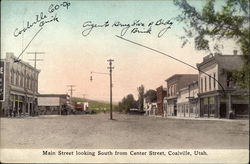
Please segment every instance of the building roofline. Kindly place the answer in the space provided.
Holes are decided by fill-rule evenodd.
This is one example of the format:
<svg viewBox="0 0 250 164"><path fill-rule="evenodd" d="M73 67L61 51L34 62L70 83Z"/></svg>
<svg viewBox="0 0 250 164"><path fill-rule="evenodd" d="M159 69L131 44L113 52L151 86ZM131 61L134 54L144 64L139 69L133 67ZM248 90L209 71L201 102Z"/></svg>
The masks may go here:
<svg viewBox="0 0 250 164"><path fill-rule="evenodd" d="M55 97L66 96L70 96L67 94L39 94L36 96L41 97Z"/></svg>
<svg viewBox="0 0 250 164"><path fill-rule="evenodd" d="M35 70L36 71L40 73L42 71L34 67L27 62L20 60L18 62L30 68ZM18 60L18 58L13 54L15 53L9 52L6 53L6 58L3 60L8 61L6 59L8 54L9 56L9 57L14 59L15 61L15 59Z"/></svg>
<svg viewBox="0 0 250 164"><path fill-rule="evenodd" d="M198 74L175 74L171 76L164 81L167 81L171 79L176 76L191 76L189 75L194 76L194 75L198 76Z"/></svg>
<svg viewBox="0 0 250 164"><path fill-rule="evenodd" d="M226 58L234 56L235 58L235 56L242 57L244 56L241 54L236 54L238 55L230 54L232 55L228 54L222 54L216 53L211 57L209 58L204 60L205 57L210 56L208 55L204 57L202 62L200 63L198 63L196 64L197 68L198 68L206 64L207 63L208 63L214 60L216 63L220 63L219 62L218 58Z"/></svg>
<svg viewBox="0 0 250 164"><path fill-rule="evenodd" d="M190 86L194 84L197 84L197 89L198 87L198 81L196 80L190 83L186 86L180 89L179 91L182 91L188 89L189 87Z"/></svg>

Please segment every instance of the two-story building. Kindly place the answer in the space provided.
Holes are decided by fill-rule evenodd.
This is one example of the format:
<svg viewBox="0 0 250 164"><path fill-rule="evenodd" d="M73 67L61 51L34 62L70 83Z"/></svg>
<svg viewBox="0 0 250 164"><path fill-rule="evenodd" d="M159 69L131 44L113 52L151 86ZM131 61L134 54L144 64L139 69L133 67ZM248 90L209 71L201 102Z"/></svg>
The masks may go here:
<svg viewBox="0 0 250 164"><path fill-rule="evenodd" d="M178 94L177 101L177 116L182 117L199 117L199 110L198 93L199 89L198 85L198 81L193 81L195 82L189 83L187 87L180 89Z"/></svg>
<svg viewBox="0 0 250 164"><path fill-rule="evenodd" d="M236 85L235 81L233 80L232 71L239 69L243 66L244 62L241 54L237 56L236 51L234 55L211 54L205 57L201 63L197 64L197 67L199 71L199 88L200 110L200 117L205 117L229 118L230 114L238 116L243 116L248 114L248 94L247 90Z"/></svg>
<svg viewBox="0 0 250 164"><path fill-rule="evenodd" d="M4 88L3 90L4 94L4 98L1 102L1 112L2 116L11 116L16 117L14 116L34 115L38 113L37 108L38 81L38 76L40 72L40 71L29 64L16 58L13 53L7 53L6 58L2 60L2 61L4 65Z"/></svg>
<svg viewBox="0 0 250 164"><path fill-rule="evenodd" d="M192 83L193 81L197 81L198 79L198 75L196 74L176 74L172 76L165 80L167 83L167 95L164 99L165 105L164 103L164 108L167 112L167 116L177 116L177 100L178 94L180 89L185 87L189 85L188 84Z"/></svg>

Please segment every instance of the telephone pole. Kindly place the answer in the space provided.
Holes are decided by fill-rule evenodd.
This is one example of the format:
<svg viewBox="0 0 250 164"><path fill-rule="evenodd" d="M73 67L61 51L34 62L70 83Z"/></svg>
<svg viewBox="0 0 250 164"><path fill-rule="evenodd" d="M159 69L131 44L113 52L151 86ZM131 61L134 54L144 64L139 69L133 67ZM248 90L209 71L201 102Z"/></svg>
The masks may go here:
<svg viewBox="0 0 250 164"><path fill-rule="evenodd" d="M29 59L30 61L34 61L34 67L36 68L37 61L43 61L43 59L37 59L37 54L43 54L46 52L38 52L34 51L36 52L27 52L27 54L34 54L34 59Z"/></svg>
<svg viewBox="0 0 250 164"><path fill-rule="evenodd" d="M36 52L27 52L27 54L34 54L34 56L35 54L34 59L30 59L28 60L34 61L34 67L36 70L36 65L37 61L43 61L43 59L37 59L37 54L43 54L46 52L38 52L34 51ZM31 115L34 116L35 108L35 89L36 91L35 86L33 83L33 90L32 88L33 92L33 98ZM34 79L35 81L36 74L34 70Z"/></svg>
<svg viewBox="0 0 250 164"><path fill-rule="evenodd" d="M71 99L73 95L73 91L75 91L73 88L76 86L74 85L66 85L71 88L70 89L69 88Z"/></svg>
<svg viewBox="0 0 250 164"><path fill-rule="evenodd" d="M82 94L83 98L84 100L86 95L87 97L87 94L83 94L83 96Z"/></svg>
<svg viewBox="0 0 250 164"><path fill-rule="evenodd" d="M70 103L72 106L72 101L73 91L76 91L72 88L76 86L75 85L66 85L71 88L67 91L70 91Z"/></svg>
<svg viewBox="0 0 250 164"><path fill-rule="evenodd" d="M110 120L112 120L113 119L112 114L112 69L114 69L114 67L112 67L112 62L115 60L112 59L108 59L110 60L107 60L109 64L109 67L106 67L109 69L110 75Z"/></svg>

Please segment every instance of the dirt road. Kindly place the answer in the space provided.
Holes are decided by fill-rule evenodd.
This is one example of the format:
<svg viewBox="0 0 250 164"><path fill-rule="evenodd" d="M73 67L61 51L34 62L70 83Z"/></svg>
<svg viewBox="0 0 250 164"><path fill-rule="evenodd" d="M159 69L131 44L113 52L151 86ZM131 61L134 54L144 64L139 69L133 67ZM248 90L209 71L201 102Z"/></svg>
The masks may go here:
<svg viewBox="0 0 250 164"><path fill-rule="evenodd" d="M133 115L115 114L114 115L115 120L109 120L109 114L85 115L53 116L45 116L22 118L16 118L12 119L8 118L1 118L1 148L57 148L84 149L97 148L108 149L112 148L121 149L135 149L139 148L146 149L169 149L178 148L187 149L200 148L212 149L217 148L222 149L233 148L237 149L242 148L248 148L249 140L249 129L248 120L231 120L227 121L197 120L166 119L144 116Z"/></svg>

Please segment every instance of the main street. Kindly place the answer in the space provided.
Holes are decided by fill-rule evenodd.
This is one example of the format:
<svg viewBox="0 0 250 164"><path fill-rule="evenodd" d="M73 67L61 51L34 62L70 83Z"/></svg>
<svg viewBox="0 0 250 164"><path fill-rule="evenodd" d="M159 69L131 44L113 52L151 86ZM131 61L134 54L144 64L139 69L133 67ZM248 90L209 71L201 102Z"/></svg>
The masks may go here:
<svg viewBox="0 0 250 164"><path fill-rule="evenodd" d="M1 148L51 148L86 149L95 148L108 149L112 148L121 149L171 149L177 148L190 149L200 149L204 148L209 149L225 149L229 148L238 149L247 149L249 144L249 120L195 120L169 119L145 116L133 115L129 115L114 113L114 120L109 120L109 113L104 114L102 113L95 115L74 115L62 116L56 115L20 118L1 118Z"/></svg>

